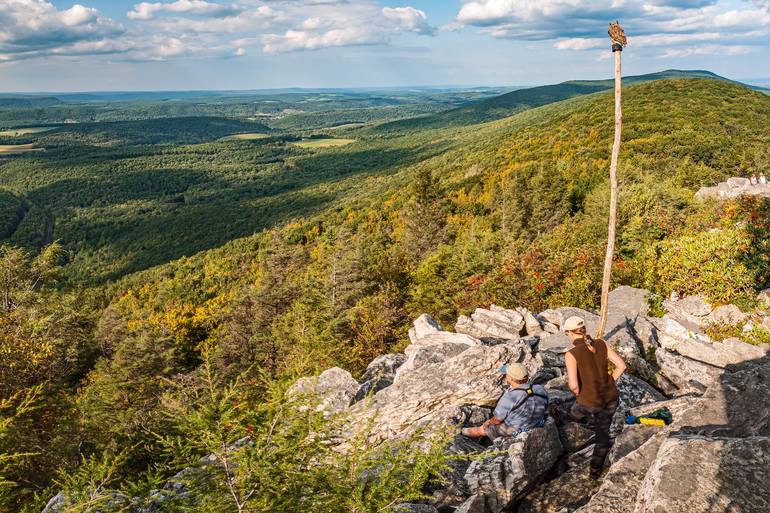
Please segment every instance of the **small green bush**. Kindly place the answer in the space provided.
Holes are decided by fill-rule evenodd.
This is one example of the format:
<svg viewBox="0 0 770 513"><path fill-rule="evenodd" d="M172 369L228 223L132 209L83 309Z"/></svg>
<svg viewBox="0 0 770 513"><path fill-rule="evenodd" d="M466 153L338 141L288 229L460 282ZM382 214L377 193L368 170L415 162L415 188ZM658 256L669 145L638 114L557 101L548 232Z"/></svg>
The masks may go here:
<svg viewBox="0 0 770 513"><path fill-rule="evenodd" d="M744 342L754 345L770 344L770 331L760 326L754 326L752 330L746 333L741 337Z"/></svg>
<svg viewBox="0 0 770 513"><path fill-rule="evenodd" d="M750 239L744 230L736 228L722 230L714 230L667 239L657 244L655 250L647 253L645 284L649 287L667 295L674 291L684 295L704 294L713 304L725 304L752 292L756 274L747 267L743 261L751 246Z"/></svg>
<svg viewBox="0 0 770 513"><path fill-rule="evenodd" d="M740 337L742 333L742 324L735 324L720 322L718 323L712 323L706 327L705 331L708 336L714 340L721 341L729 338Z"/></svg>

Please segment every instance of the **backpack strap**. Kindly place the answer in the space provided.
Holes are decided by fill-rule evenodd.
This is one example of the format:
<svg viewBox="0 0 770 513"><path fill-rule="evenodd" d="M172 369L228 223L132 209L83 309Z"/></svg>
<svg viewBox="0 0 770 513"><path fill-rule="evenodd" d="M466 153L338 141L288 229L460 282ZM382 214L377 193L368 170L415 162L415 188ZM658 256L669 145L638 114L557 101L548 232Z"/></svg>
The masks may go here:
<svg viewBox="0 0 770 513"><path fill-rule="evenodd" d="M517 390L525 391L526 395L523 399L519 401L519 403L512 407L508 415L509 415L519 408L531 397L536 396L546 400L546 403L548 403L549 399L547 395L540 394L534 391L531 384L527 384L525 389L517 388Z"/></svg>

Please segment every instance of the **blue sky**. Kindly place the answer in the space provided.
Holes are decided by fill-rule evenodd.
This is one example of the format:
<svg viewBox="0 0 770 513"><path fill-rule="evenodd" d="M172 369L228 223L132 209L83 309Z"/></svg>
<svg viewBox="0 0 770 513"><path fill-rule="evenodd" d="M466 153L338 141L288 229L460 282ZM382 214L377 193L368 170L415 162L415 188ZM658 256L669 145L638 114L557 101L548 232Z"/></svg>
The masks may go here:
<svg viewBox="0 0 770 513"><path fill-rule="evenodd" d="M162 0L146 2L111 0L48 1L44 0L0 0L0 91L75 91L185 89L244 89L286 87L353 87L429 85L534 85L576 78L606 78L612 73L606 30L607 22L618 17L629 35L629 46L624 53L624 74L637 74L671 68L706 69L737 79L764 79L770 75L770 0L355 0Z"/></svg>

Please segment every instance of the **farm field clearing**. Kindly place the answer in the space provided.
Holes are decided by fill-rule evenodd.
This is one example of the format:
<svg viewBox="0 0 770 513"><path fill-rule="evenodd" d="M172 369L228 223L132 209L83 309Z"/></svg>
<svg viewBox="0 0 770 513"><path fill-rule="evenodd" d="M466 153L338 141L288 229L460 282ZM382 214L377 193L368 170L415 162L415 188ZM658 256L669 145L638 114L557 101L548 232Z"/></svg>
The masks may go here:
<svg viewBox="0 0 770 513"><path fill-rule="evenodd" d="M345 146L357 141L354 139L344 139L329 138L325 139L312 139L293 142L294 145L302 148L311 149Z"/></svg>
<svg viewBox="0 0 770 513"><path fill-rule="evenodd" d="M220 141L243 140L254 140L263 139L269 137L269 135L264 133L244 133L242 134L236 134L224 137L220 139Z"/></svg>
<svg viewBox="0 0 770 513"><path fill-rule="evenodd" d="M7 154L25 153L29 152L38 151L44 151L44 148L37 148L32 144L21 144L19 145L0 145L0 155Z"/></svg>
<svg viewBox="0 0 770 513"><path fill-rule="evenodd" d="M52 130L56 127L29 127L27 128L21 128L11 129L0 131L0 136L13 137L17 137L25 135L40 133Z"/></svg>
<svg viewBox="0 0 770 513"><path fill-rule="evenodd" d="M356 128L361 127L366 125L366 123L358 122L354 122L352 123L348 123L334 126L326 128L329 130L334 130L346 128Z"/></svg>

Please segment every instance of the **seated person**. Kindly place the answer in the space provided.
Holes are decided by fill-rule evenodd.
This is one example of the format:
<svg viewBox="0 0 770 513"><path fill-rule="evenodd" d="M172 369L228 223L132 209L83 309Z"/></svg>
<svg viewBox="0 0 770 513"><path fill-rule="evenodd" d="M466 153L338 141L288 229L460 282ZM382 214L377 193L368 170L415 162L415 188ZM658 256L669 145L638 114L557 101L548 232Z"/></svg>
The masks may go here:
<svg viewBox="0 0 770 513"><path fill-rule="evenodd" d="M763 172L759 175L758 182L761 185L765 185L768 183L766 177Z"/></svg>
<svg viewBox="0 0 770 513"><path fill-rule="evenodd" d="M513 388L504 393L498 402L492 417L480 426L462 429L462 435L479 438L485 436L492 440L505 436L514 436L534 428L544 426L548 407L548 393L542 385L528 385L528 372L525 367L518 363L512 363L501 367L500 372L505 375L505 380Z"/></svg>

